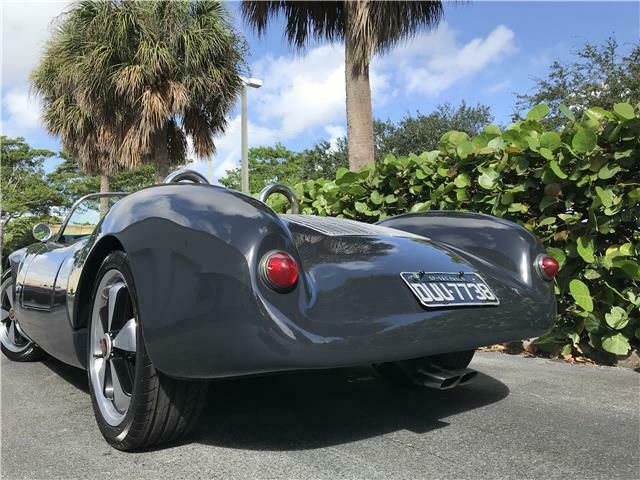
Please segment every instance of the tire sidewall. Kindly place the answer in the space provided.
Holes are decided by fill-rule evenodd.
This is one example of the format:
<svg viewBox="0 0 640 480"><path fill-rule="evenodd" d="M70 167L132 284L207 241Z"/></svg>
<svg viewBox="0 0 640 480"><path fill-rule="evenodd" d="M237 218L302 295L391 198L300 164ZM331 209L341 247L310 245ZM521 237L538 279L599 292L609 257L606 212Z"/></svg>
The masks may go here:
<svg viewBox="0 0 640 480"><path fill-rule="evenodd" d="M5 348L4 344L0 344L0 349L6 357L13 361L29 361L39 359L42 351L34 342L29 339L29 344L25 348L25 349L19 352L15 352ZM2 275L0 283L0 286L4 286L5 283L11 279L11 270L7 269Z"/></svg>
<svg viewBox="0 0 640 480"><path fill-rule="evenodd" d="M135 414L138 406L142 400L141 387L146 354L144 346L137 294L133 277L127 256L124 252L118 251L107 256L103 262L96 277L93 288L87 338L87 373L90 393L95 416L100 430L106 440L114 446L118 447L125 440L135 421ZM93 310L95 302L95 298L100 281L105 274L112 269L118 270L124 277L132 303L134 315L137 320L136 341L137 347L134 379L130 405L122 422L117 426L113 426L105 421L97 403L89 368L91 351L91 331L93 319Z"/></svg>

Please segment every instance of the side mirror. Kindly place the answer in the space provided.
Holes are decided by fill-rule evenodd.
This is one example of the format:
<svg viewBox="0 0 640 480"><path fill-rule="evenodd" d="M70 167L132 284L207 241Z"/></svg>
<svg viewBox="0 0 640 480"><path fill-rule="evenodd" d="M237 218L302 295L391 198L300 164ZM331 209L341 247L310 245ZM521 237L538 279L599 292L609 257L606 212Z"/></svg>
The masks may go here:
<svg viewBox="0 0 640 480"><path fill-rule="evenodd" d="M49 241L52 237L53 233L50 227L43 223L38 223L33 227L32 232L35 239L41 242L45 242Z"/></svg>

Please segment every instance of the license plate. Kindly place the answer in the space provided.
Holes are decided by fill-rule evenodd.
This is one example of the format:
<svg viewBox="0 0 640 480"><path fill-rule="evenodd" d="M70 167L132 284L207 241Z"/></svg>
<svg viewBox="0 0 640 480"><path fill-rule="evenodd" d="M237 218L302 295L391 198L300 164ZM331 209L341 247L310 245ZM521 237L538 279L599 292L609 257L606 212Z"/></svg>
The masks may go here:
<svg viewBox="0 0 640 480"><path fill-rule="evenodd" d="M498 305L499 301L497 297L482 278L478 274L462 272L456 273L412 272L402 272L401 277L424 307L484 306Z"/></svg>

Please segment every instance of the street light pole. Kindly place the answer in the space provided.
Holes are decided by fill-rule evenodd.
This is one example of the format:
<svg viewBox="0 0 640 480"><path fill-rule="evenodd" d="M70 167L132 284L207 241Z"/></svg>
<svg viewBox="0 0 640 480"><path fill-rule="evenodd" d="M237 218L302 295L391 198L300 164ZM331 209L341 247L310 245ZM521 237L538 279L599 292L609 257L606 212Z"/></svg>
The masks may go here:
<svg viewBox="0 0 640 480"><path fill-rule="evenodd" d="M246 83L242 85L241 98L241 191L244 193L249 193L249 184L248 161L248 132L247 109L247 89Z"/></svg>
<svg viewBox="0 0 640 480"><path fill-rule="evenodd" d="M247 107L247 87L260 88L262 85L262 81L258 79L241 77L243 83L241 93L241 191L248 194L249 192L248 150L248 130Z"/></svg>

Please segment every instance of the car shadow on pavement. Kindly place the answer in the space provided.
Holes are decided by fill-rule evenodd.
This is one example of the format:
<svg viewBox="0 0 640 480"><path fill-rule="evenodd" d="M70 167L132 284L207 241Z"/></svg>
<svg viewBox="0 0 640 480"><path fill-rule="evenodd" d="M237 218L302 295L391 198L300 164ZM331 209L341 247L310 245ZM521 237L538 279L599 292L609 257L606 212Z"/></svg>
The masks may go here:
<svg viewBox="0 0 640 480"><path fill-rule="evenodd" d="M479 373L471 383L451 390L441 391L430 389L392 387L374 373L370 367L294 372L211 381L207 401L195 431L179 443L184 444L195 442L229 448L276 451L287 450L303 450L337 445L401 430L423 433L447 426L448 417L497 402L509 395L508 387L493 377ZM45 366L88 396L87 371L66 365L50 357L42 362ZM158 448L169 448L177 444L169 444Z"/></svg>
<svg viewBox="0 0 640 480"><path fill-rule="evenodd" d="M87 394L89 394L89 390L87 374L85 370L68 365L57 360L51 357L46 357L41 363L73 386Z"/></svg>
<svg viewBox="0 0 640 480"><path fill-rule="evenodd" d="M193 441L222 447L273 451L310 449L336 445L404 429L420 433L448 426L447 417L500 401L510 393L508 387L494 378L480 373L470 384L447 391L393 387L377 376L371 368L295 372L268 376L217 381L211 383L207 403L196 431L185 443Z"/></svg>

